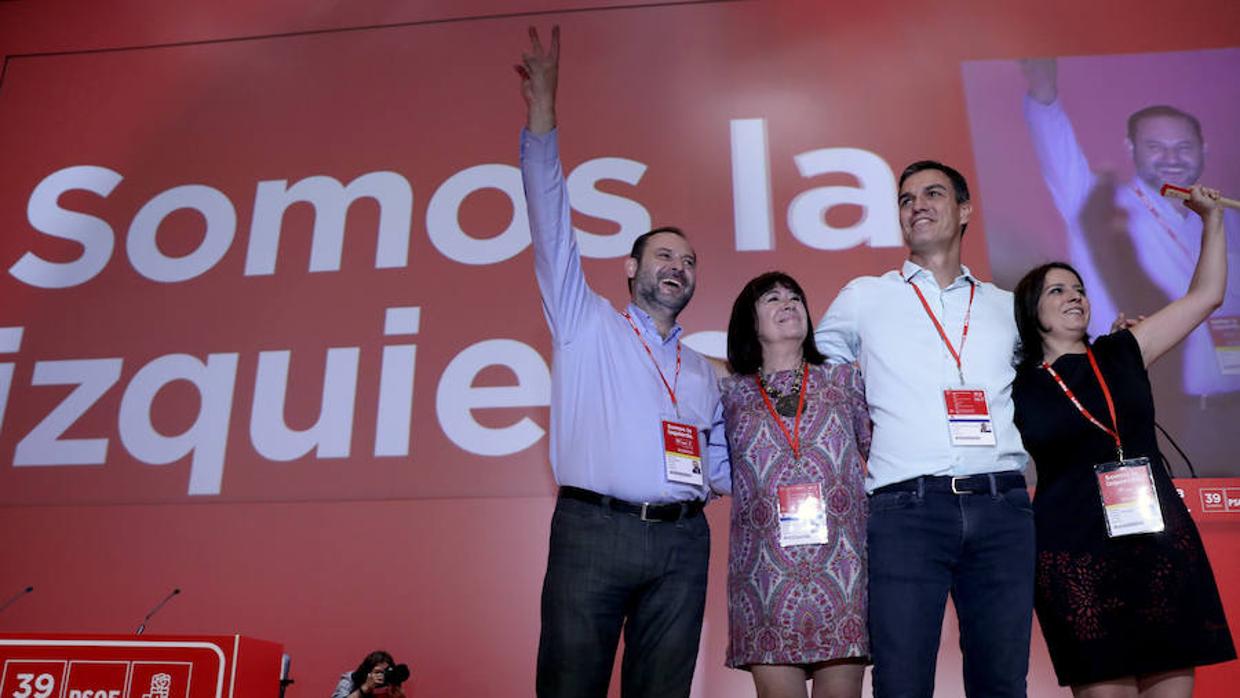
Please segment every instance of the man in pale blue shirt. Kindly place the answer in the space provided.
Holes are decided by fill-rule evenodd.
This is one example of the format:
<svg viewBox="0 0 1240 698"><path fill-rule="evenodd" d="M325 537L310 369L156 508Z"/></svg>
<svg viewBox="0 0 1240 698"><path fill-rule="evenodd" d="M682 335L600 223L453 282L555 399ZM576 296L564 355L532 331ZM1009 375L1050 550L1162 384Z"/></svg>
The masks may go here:
<svg viewBox="0 0 1240 698"><path fill-rule="evenodd" d="M909 166L900 177L898 201L902 231L910 254L902 268L879 277L858 277L843 288L815 331L817 347L833 361L860 363L874 430L866 486L871 496L868 534L870 626L875 697L932 697L937 653L947 597L951 595L959 618L966 693L970 696L1025 696L1033 597L1034 533L1031 507L1022 472L1028 460L1012 418L1013 352L1017 337L1010 293L975 278L961 263L961 240L972 212L966 181L956 170L935 161L922 161Z"/></svg>
<svg viewBox="0 0 1240 698"><path fill-rule="evenodd" d="M1194 275L1203 233L1202 220L1178 202L1159 195L1164 182L1186 188L1196 185L1206 168L1206 144L1198 117L1165 104L1147 107L1129 115L1126 138L1135 176L1126 183L1093 171L1059 94L1057 60L1031 59L1020 62L1029 86L1022 106L1044 182L1066 225L1068 259L1078 272L1092 305L1092 333L1105 334L1108 320L1121 312L1150 312L1183 295ZM1205 476L1234 474L1234 446L1227 425L1240 421L1240 368L1227 363L1234 343L1220 328L1240 322L1240 211L1230 210L1224 213L1228 244L1229 283L1222 305L1174 351L1178 358L1168 368L1151 370L1159 421L1189 452ZM1180 364L1178 382L1165 372ZM1122 214L1123 226L1115 226L1116 213Z"/></svg>
<svg viewBox="0 0 1240 698"><path fill-rule="evenodd" d="M531 29L532 48L518 67L529 116L521 138L521 165L535 258L535 271L553 343L550 461L560 491L551 525L550 548L541 606L542 620L536 683L538 696L606 696L621 629L626 637L621 680L624 697L688 696L696 660L705 601L710 536L702 506L713 494L731 491L726 449L707 446L710 428L720 408L715 371L703 356L682 345L676 318L694 294L697 258L680 230L662 227L638 238L625 265L632 301L620 311L589 287L583 274L558 152L555 107L559 46L557 27L547 51Z"/></svg>

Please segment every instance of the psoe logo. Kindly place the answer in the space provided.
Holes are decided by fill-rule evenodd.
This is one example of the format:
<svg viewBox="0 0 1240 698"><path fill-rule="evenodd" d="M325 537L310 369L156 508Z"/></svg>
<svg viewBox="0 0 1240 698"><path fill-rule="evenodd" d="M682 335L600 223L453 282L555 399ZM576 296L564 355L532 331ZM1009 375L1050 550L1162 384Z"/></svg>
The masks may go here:
<svg viewBox="0 0 1240 698"><path fill-rule="evenodd" d="M164 673L159 673L152 676L149 693L143 694L143 698L168 698L170 694L171 682L171 675Z"/></svg>
<svg viewBox="0 0 1240 698"><path fill-rule="evenodd" d="M1227 502L1225 497L1223 488L1201 488L1200 495L1203 512L1221 512L1227 510Z"/></svg>
<svg viewBox="0 0 1240 698"><path fill-rule="evenodd" d="M1240 488L1227 488L1224 492L1226 503L1226 510L1231 511L1240 512Z"/></svg>

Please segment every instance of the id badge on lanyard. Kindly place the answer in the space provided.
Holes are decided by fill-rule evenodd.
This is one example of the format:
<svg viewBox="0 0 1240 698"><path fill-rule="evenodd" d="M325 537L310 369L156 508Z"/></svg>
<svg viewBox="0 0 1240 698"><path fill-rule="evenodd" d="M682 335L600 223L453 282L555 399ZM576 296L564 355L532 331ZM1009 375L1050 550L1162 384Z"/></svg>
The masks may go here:
<svg viewBox="0 0 1240 698"><path fill-rule="evenodd" d="M951 446L993 446L997 444L985 390L980 388L961 387L943 389Z"/></svg>
<svg viewBox="0 0 1240 698"><path fill-rule="evenodd" d="M1108 538L1163 531L1165 527L1148 457L1129 459L1124 457L1115 404L1104 376L1090 347L1086 345L1086 356L1106 402L1112 426L1104 424L1088 410L1050 364L1044 361L1040 365L1052 378L1079 413L1095 427L1109 435L1114 441L1117 457L1116 461L1099 464L1094 467Z"/></svg>
<svg viewBox="0 0 1240 698"><path fill-rule="evenodd" d="M663 419L661 423L664 447L665 473L668 481L700 486L704 484L701 446L698 429L693 425Z"/></svg>
<svg viewBox="0 0 1240 698"><path fill-rule="evenodd" d="M1142 457L1100 464L1094 467L1105 518L1108 537L1112 538L1136 534L1162 532L1165 527L1148 457Z"/></svg>
<svg viewBox="0 0 1240 698"><path fill-rule="evenodd" d="M972 307L977 286L970 280L970 296L963 323L959 349L953 345L925 297L916 285L908 281L955 362L960 382L958 386L946 387L943 391L951 446L997 446L997 441L985 389L967 386L964 380L962 353L967 339Z"/></svg>
<svg viewBox="0 0 1240 698"><path fill-rule="evenodd" d="M673 381L669 383L653 353L628 311L620 313L628 322L650 359L670 399L675 417L661 419L661 434L664 450L665 477L668 481L699 486L704 484L701 442L698 427L680 421L680 407L676 393L681 366L681 344L677 339L675 372Z"/></svg>
<svg viewBox="0 0 1240 698"><path fill-rule="evenodd" d="M777 492L779 519L779 542L781 547L827 543L829 537L825 506L821 483L799 483L801 484L779 485Z"/></svg>
<svg viewBox="0 0 1240 698"><path fill-rule="evenodd" d="M1224 376L1240 375L1240 316L1225 316L1221 317L1212 317L1207 320L1208 327L1220 372Z"/></svg>

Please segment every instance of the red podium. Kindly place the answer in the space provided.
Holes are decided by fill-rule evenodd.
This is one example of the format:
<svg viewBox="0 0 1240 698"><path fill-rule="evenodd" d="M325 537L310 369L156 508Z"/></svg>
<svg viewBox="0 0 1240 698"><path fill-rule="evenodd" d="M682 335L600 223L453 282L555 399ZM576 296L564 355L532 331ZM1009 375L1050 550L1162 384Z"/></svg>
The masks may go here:
<svg viewBox="0 0 1240 698"><path fill-rule="evenodd" d="M1235 642L1240 647L1240 535L1240 478L1203 478L1199 479L1176 479L1175 483L1191 515L1196 522L1209 557ZM1235 696L1240 685L1240 660L1199 668L1194 695L1206 697Z"/></svg>
<svg viewBox="0 0 1240 698"><path fill-rule="evenodd" d="M0 636L0 697L17 698L276 698L279 694L282 645L240 636L199 636L16 634Z"/></svg>

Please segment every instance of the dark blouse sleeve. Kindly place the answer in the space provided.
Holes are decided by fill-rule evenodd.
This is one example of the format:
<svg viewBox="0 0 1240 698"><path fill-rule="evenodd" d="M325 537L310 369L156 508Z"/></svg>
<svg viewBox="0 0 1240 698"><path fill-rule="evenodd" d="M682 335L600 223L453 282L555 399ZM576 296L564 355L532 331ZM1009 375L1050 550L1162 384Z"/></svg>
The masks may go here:
<svg viewBox="0 0 1240 698"><path fill-rule="evenodd" d="M1097 338L1092 345L1093 350L1098 359L1100 364L1114 366L1116 371L1131 376L1140 376L1148 384L1148 378L1139 344L1133 334L1127 329L1123 329L1116 332Z"/></svg>

